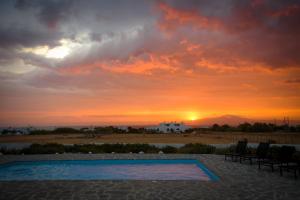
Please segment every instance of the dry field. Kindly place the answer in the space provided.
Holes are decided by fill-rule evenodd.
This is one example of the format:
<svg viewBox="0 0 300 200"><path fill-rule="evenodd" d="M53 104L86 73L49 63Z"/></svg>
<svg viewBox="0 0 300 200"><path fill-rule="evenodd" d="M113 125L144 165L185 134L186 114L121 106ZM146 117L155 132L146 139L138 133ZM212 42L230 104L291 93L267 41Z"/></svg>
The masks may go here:
<svg viewBox="0 0 300 200"><path fill-rule="evenodd" d="M249 142L255 142L255 143L263 141L272 140L277 143L296 144L300 144L300 133L249 133L227 132L201 132L203 133L183 134L118 134L98 135L94 137L89 137L83 134L67 134L45 135L35 135L13 136L0 136L0 143L50 143L73 144L103 143L167 143L183 143L181 144L190 143L217 144L235 143L240 139L247 138Z"/></svg>

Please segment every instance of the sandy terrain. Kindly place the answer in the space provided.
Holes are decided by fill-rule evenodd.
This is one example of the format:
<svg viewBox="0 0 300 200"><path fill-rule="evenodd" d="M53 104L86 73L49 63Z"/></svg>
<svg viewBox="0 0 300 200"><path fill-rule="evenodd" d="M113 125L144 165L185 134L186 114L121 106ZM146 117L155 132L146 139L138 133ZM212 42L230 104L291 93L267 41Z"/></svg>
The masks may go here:
<svg viewBox="0 0 300 200"><path fill-rule="evenodd" d="M249 142L257 142L271 140L275 141L277 143L300 144L300 133L252 133L210 132L205 133L181 134L116 134L100 135L93 137L89 137L83 134L68 134L46 135L36 135L14 136L0 136L0 143L50 143L73 144L101 143L192 143L215 144L219 144L234 143L240 139L247 138Z"/></svg>

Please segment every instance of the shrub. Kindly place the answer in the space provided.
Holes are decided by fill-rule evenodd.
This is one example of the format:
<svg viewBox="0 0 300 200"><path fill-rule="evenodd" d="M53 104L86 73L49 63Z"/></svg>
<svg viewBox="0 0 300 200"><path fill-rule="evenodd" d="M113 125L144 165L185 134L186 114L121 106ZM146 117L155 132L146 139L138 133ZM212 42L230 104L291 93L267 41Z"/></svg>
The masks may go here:
<svg viewBox="0 0 300 200"><path fill-rule="evenodd" d="M222 152L230 151L231 146L230 148L218 149L217 150L214 146L202 144L186 144L185 146L178 148L170 146L166 146L162 148L159 148L153 145L145 144L105 144L99 145L95 144L71 145L66 145L51 143L47 144L33 144L29 147L25 148L21 150L14 150L0 149L3 154L49 154L69 152L72 153L90 153L88 152L97 153L109 153L113 152L118 153L127 153L131 152L134 153L138 153L142 151L145 153L157 153L162 150L165 153L176 153L199 154L210 154L212 153L223 154Z"/></svg>
<svg viewBox="0 0 300 200"><path fill-rule="evenodd" d="M233 146L229 146L231 147L220 148L216 148L215 152L214 153L218 155L222 155L233 152L234 148Z"/></svg>
<svg viewBox="0 0 300 200"><path fill-rule="evenodd" d="M52 131L46 130L33 130L28 134L33 135L41 135L52 134Z"/></svg>
<svg viewBox="0 0 300 200"><path fill-rule="evenodd" d="M80 131L76 129L67 127L59 127L61 128L57 128L51 132L56 133L60 134L59 133L65 134L76 133L80 133Z"/></svg>
<svg viewBox="0 0 300 200"><path fill-rule="evenodd" d="M168 146L166 146L161 149L163 152L168 154L169 153L177 153L177 148L172 146L166 145Z"/></svg>
<svg viewBox="0 0 300 200"><path fill-rule="evenodd" d="M19 154L20 154L21 150L15 149L9 149L2 147L0 150L1 153L4 154L16 154L14 155Z"/></svg>
<svg viewBox="0 0 300 200"><path fill-rule="evenodd" d="M196 143L195 144L189 143L191 144L187 144L180 148L179 148L178 152L180 153L193 154L210 154L215 152L216 148L216 147L209 145L202 144Z"/></svg>
<svg viewBox="0 0 300 200"><path fill-rule="evenodd" d="M66 152L77 153L90 153L88 152L97 153L105 153L101 147L102 145L89 144L85 144L83 145L75 145L65 148L66 150Z"/></svg>
<svg viewBox="0 0 300 200"><path fill-rule="evenodd" d="M65 152L65 148L64 145L60 144L53 143L49 143L44 145L38 144L33 144L29 147L22 150L19 152L26 154L48 154L61 153Z"/></svg>
<svg viewBox="0 0 300 200"><path fill-rule="evenodd" d="M126 143L125 148L127 151L123 153L134 152L132 153L137 153L141 151L142 151L146 153L155 153L159 152L160 149L152 145L146 144L127 144Z"/></svg>
<svg viewBox="0 0 300 200"><path fill-rule="evenodd" d="M79 152L84 153L92 152L93 153L109 153L113 152L118 153L130 153L128 152L137 153L141 151L142 151L146 153L157 153L160 149L152 145L144 144L104 144L100 145L90 144L86 144L82 145L76 145L68 147L66 147L65 146L66 152L79 153Z"/></svg>

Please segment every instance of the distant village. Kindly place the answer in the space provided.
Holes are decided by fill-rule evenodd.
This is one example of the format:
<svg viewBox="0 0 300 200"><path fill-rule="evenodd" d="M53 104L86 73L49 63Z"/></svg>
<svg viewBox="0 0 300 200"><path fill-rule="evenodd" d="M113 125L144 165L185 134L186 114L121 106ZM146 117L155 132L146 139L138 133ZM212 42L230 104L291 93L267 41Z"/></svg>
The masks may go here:
<svg viewBox="0 0 300 200"><path fill-rule="evenodd" d="M44 132L46 133L47 131L52 132L68 132L72 133L79 132L108 132L110 129L112 132L121 133L125 133L129 132L133 133L136 132L140 132L143 130L147 132L166 133L182 133L192 128L192 127L186 125L182 122L178 123L179 122L165 122L163 123L158 124L160 125L152 126L147 126L143 128L134 128L130 126L115 126L99 127L95 126L81 127L64 128L54 127L37 128L35 127L20 127L16 128L14 127L2 128L0 133L2 134L0 135L26 135L37 132Z"/></svg>
<svg viewBox="0 0 300 200"><path fill-rule="evenodd" d="M0 131L1 135L27 135L31 133L33 131L37 129L33 127L16 127L18 128L12 127L8 127L6 128L1 128Z"/></svg>
<svg viewBox="0 0 300 200"><path fill-rule="evenodd" d="M91 134L102 134L125 133L171 133L191 133L195 131L210 131L233 132L300 132L300 125L296 125L282 124L278 125L270 123L262 123L258 122L250 124L246 122L235 126L231 126L227 124L222 125L214 124L210 126L194 127L187 125L182 122L164 122L154 126L137 127L127 126L87 126L65 127L31 127L33 126L25 127L14 127L0 128L0 135L23 135L54 134L61 134L59 133L68 134L82 133Z"/></svg>

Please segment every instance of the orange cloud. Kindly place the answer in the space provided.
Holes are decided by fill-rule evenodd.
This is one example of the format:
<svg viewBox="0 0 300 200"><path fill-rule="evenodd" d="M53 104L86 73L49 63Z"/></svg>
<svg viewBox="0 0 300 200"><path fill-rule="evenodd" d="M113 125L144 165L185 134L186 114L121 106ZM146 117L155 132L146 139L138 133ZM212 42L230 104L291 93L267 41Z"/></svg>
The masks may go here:
<svg viewBox="0 0 300 200"><path fill-rule="evenodd" d="M300 95L299 76L300 72L299 39L299 7L285 3L280 4L278 8L270 5L270 1L252 1L246 2L234 1L227 7L221 3L222 9L216 11L213 6L222 1L217 1L213 4L201 4L202 1L182 1L171 4L160 2L156 10L148 21L138 20L134 24L117 23L111 33L102 34L102 30L94 30L94 25L84 33L74 39L75 47L70 49L70 55L54 63L37 55L15 54L36 67L36 71L19 75L12 75L6 72L1 72L0 87L1 92L0 119L1 124L20 124L24 125L35 124L135 124L158 123L162 121L175 120L180 121L218 115L231 114L260 119L279 119L283 116L289 116L293 119L300 119Z"/></svg>
<svg viewBox="0 0 300 200"><path fill-rule="evenodd" d="M281 9L275 11L271 11L269 14L274 17L288 16L293 15L299 13L300 9L300 6L298 5L290 5L288 6L287 6Z"/></svg>
<svg viewBox="0 0 300 200"><path fill-rule="evenodd" d="M164 30L171 30L175 29L178 25L193 25L199 28L211 29L212 30L219 29L222 25L222 24L218 19L214 18L205 17L198 12L189 10L188 11L175 9L167 4L162 2L158 4L159 9L163 12L163 19L159 24L160 28Z"/></svg>

